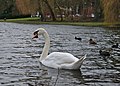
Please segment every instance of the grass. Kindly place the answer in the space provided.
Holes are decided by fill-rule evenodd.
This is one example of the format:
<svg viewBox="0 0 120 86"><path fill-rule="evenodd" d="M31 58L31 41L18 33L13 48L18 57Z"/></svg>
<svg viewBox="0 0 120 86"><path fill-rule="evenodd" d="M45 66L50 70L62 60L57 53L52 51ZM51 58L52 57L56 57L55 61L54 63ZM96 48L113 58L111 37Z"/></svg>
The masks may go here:
<svg viewBox="0 0 120 86"><path fill-rule="evenodd" d="M120 22L115 23L111 23L97 22L49 22L51 21L47 22L42 22L38 19L40 18L18 18L16 19L7 19L6 21L2 20L0 20L0 22L11 22L18 23L31 24L44 24L57 25L68 25L81 26L86 26L99 27L116 27L120 28Z"/></svg>
<svg viewBox="0 0 120 86"><path fill-rule="evenodd" d="M40 18L34 17L36 18L32 18L28 17L30 18L21 18L11 19L7 19L6 22L11 22L24 21L36 21ZM4 22L4 18L3 20L0 20L0 22Z"/></svg>

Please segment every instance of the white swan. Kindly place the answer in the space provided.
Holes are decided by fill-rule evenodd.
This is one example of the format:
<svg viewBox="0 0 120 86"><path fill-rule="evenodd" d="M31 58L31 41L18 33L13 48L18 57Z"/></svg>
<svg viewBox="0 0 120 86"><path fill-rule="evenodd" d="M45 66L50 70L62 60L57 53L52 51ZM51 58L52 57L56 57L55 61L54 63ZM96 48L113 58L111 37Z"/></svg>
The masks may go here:
<svg viewBox="0 0 120 86"><path fill-rule="evenodd" d="M42 54L41 53L40 59L39 59L42 64L49 67L59 69L57 68L62 69L79 69L81 66L83 62L86 57L86 55L82 57L79 59L75 57L71 54L70 53L58 52L54 52L48 55L48 51L50 46L50 40L49 36L47 32L44 28L40 28L36 30L35 31L33 34L34 35L33 38L38 38L38 35L42 35L45 39L45 43Z"/></svg>

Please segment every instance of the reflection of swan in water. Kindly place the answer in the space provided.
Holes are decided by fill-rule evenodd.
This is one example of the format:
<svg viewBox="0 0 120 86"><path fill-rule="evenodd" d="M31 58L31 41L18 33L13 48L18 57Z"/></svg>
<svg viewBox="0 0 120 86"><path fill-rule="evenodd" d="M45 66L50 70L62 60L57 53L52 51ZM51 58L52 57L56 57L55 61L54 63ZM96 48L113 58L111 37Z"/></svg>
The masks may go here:
<svg viewBox="0 0 120 86"><path fill-rule="evenodd" d="M72 84L70 85L74 84L72 85L80 84L84 83L84 80L82 75L81 70L59 70L58 68L58 70L50 68L47 68L48 72L48 75L52 77L52 81L50 81L57 84L59 81L59 85L61 86L65 84ZM57 78L57 82L56 80Z"/></svg>
<svg viewBox="0 0 120 86"><path fill-rule="evenodd" d="M63 52L54 52L48 55L48 51L50 46L50 39L48 34L46 30L42 28L37 29L34 33L33 39L34 38L38 38L38 35L42 35L45 39L45 45L43 49L43 51L40 58L40 62L44 65L48 67L50 67L58 69L58 68L61 69L79 69L81 66L86 57L86 55L82 57L79 59L73 56L72 54Z"/></svg>
<svg viewBox="0 0 120 86"><path fill-rule="evenodd" d="M43 63L38 62L40 63L39 66L39 67L42 71L43 69L42 74L45 74L43 75L40 74L40 76L44 76L42 77L47 76L48 76L50 80L49 85L51 82L52 86L58 86L56 85L52 85L55 84L59 84L61 86L67 86L64 84L69 84L75 86L79 84L84 84L85 83L82 73L80 69L78 70L68 70L56 69L47 67L43 65L41 64Z"/></svg>

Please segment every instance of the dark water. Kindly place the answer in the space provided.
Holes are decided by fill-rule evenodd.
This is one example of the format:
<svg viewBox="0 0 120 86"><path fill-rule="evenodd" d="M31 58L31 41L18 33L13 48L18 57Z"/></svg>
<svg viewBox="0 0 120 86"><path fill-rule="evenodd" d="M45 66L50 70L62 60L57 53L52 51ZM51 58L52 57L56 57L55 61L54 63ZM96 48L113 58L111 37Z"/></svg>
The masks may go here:
<svg viewBox="0 0 120 86"><path fill-rule="evenodd" d="M120 45L120 30L114 29L115 30L110 29L106 29L97 27L83 27L79 26L49 25L29 25L10 23L0 23L0 86L120 86L120 48L114 49L111 52L112 57L108 57L104 58L99 55L99 50L102 49L108 49L110 50L112 44L116 43L117 41ZM48 32L50 36L51 40L51 47L49 52L59 51L64 52L68 52L79 58L85 54L87 54L87 57L84 62L80 70L75 71L65 70L61 70L53 69L45 67L38 62L39 56L39 55L42 51L42 48L44 43L44 39L42 37L38 40L33 40L31 39L33 31L40 27L45 27ZM97 40L97 45L91 45L87 42L91 38L93 38L96 42ZM74 39L75 36L83 38L82 39L82 41L78 41Z"/></svg>

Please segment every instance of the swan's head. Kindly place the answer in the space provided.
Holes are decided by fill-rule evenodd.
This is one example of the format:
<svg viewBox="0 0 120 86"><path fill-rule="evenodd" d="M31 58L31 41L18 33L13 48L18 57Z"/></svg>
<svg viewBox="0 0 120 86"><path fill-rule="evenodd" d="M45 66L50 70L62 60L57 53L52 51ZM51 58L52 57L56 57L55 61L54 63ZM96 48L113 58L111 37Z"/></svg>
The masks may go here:
<svg viewBox="0 0 120 86"><path fill-rule="evenodd" d="M47 31L43 28L39 28L33 32L33 37L31 38L35 39L33 38L38 38L38 35L42 35Z"/></svg>

